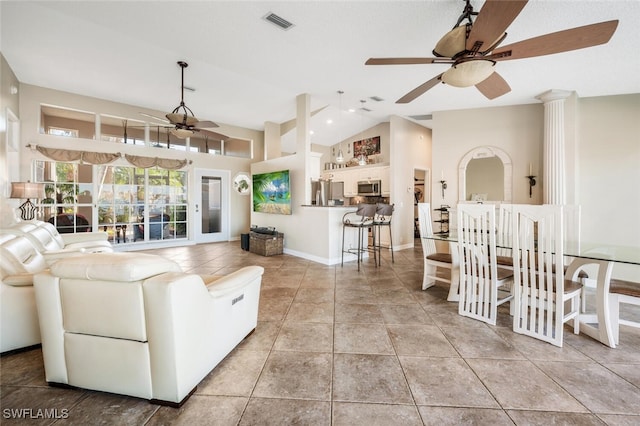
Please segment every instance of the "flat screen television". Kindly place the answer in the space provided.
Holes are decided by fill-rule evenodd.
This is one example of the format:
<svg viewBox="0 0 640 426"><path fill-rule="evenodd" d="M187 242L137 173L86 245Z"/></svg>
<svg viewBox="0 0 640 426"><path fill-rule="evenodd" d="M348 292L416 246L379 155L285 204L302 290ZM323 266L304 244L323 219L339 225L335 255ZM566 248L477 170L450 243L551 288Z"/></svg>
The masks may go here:
<svg viewBox="0 0 640 426"><path fill-rule="evenodd" d="M291 215L290 179L289 170L279 171L256 174L252 175L253 212Z"/></svg>

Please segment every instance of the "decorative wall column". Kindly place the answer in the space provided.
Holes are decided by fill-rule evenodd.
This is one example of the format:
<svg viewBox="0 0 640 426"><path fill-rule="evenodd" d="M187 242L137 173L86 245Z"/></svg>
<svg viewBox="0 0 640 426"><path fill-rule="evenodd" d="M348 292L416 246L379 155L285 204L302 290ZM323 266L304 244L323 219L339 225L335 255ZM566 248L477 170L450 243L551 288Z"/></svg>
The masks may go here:
<svg viewBox="0 0 640 426"><path fill-rule="evenodd" d="M571 94L571 92L559 90L550 90L536 97L544 103L544 133L543 156L543 202L546 204L557 204L561 205L566 204L565 159L565 117L564 115L565 101Z"/></svg>

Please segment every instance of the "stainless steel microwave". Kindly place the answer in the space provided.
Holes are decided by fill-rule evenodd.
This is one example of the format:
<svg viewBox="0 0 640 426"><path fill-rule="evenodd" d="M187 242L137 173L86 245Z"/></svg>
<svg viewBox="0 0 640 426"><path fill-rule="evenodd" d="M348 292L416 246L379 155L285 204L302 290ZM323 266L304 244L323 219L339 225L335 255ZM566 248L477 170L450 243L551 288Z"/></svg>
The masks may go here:
<svg viewBox="0 0 640 426"><path fill-rule="evenodd" d="M357 185L358 185L358 196L381 196L381 180L374 180L372 181L359 181Z"/></svg>

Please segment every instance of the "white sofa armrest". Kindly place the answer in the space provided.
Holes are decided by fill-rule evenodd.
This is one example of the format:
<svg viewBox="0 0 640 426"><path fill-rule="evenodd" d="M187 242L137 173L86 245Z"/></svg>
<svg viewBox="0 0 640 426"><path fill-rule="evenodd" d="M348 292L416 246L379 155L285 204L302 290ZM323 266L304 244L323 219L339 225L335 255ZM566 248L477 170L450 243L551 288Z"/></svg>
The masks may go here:
<svg viewBox="0 0 640 426"><path fill-rule="evenodd" d="M256 279L261 279L264 269L259 266L248 266L218 279L212 282L208 283L207 288L211 296L216 297L221 297L227 295L236 291L240 288L244 287Z"/></svg>
<svg viewBox="0 0 640 426"><path fill-rule="evenodd" d="M33 282L34 274L30 273L21 273L23 274L10 275L2 278L2 283L11 286L15 287L28 286L32 286Z"/></svg>
<svg viewBox="0 0 640 426"><path fill-rule="evenodd" d="M60 234L65 244L65 245L72 244L88 242L105 241L105 243L108 239L108 236L106 232L102 231L95 232L87 232L64 234Z"/></svg>

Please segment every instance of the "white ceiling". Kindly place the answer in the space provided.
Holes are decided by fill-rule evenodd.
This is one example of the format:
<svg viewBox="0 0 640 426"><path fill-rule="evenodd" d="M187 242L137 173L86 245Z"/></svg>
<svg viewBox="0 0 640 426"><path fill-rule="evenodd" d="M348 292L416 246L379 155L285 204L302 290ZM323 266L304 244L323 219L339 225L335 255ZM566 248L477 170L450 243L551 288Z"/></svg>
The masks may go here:
<svg viewBox="0 0 640 426"><path fill-rule="evenodd" d="M447 69L448 65L364 66L368 57L429 56L437 41L453 27L465 4L460 0L401 1L139 1L116 2L108 1L0 1L1 51L21 82L168 112L178 105L180 98L180 69L176 63L179 59L190 63L185 72L185 85L195 88L195 92L185 91L185 102L199 119L263 130L265 121L282 122L295 118L295 99L298 94L310 93L312 109L330 105L312 119L312 143L331 145L393 115L408 116L430 114L435 111L535 103L535 96L550 89L574 90L582 97L640 92L640 66L639 43L640 1L602 1L566 0L530 1L508 30L507 44L555 31L613 19L621 20L609 44L550 56L502 62L496 66L513 91L495 100L488 100L475 89L439 85L409 104L399 105L395 101L420 84ZM295 24L287 32L262 19L270 11ZM336 91L343 90L342 107L359 109L363 98L371 112L339 113L340 98ZM287 136L282 150L293 151L293 136ZM476 12L484 1L472 0ZM370 99L373 95L385 99L379 103ZM332 117L334 126L324 123ZM429 121L417 121L429 127Z"/></svg>

